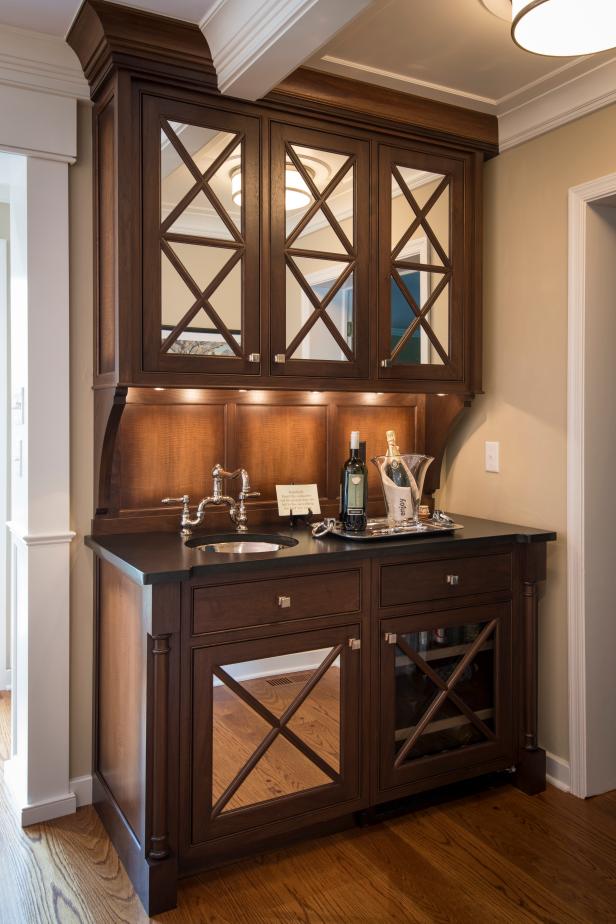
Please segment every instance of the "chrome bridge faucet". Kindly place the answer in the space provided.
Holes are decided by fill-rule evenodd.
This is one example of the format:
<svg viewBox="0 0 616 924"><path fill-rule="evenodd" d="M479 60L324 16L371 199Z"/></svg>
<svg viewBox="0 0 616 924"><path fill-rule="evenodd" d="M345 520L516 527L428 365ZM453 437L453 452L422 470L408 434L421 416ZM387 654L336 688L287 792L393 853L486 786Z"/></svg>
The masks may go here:
<svg viewBox="0 0 616 924"><path fill-rule="evenodd" d="M193 528L202 524L207 506L227 506L231 520L238 532L247 532L247 511L245 502L248 498L260 496L260 492L251 490L249 474L245 469L239 468L232 472L226 471L218 462L212 470L213 483L212 488L212 494L202 499L198 505L195 518L190 517L190 499L188 495L177 498L163 498L162 503L166 505L182 504L181 525L181 536L190 537ZM223 494L223 479L233 479L241 477L241 488L238 495L238 503L233 497Z"/></svg>

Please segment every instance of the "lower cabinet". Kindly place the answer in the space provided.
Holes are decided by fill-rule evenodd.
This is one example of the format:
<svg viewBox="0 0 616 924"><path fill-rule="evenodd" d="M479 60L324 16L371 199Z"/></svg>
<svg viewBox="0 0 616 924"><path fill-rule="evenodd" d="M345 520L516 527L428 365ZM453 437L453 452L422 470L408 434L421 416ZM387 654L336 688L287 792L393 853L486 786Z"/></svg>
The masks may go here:
<svg viewBox="0 0 616 924"><path fill-rule="evenodd" d="M413 554L259 568L238 566L181 583L142 585L104 560L98 566L94 802L145 906L152 915L175 906L178 878L313 834L351 825L364 809L372 819L377 805L472 776L516 767L512 780L524 792L535 793L545 788L545 752L537 746L537 640L538 584L545 579L545 544L500 543L429 554L425 546Z"/></svg>
<svg viewBox="0 0 616 924"><path fill-rule="evenodd" d="M192 702L191 817L191 846L288 819L317 820L327 807L352 803L360 794L361 640L360 624L191 649Z"/></svg>
<svg viewBox="0 0 616 924"><path fill-rule="evenodd" d="M379 734L378 791L380 802L401 794L391 791L421 788L421 780L438 787L441 777L459 773L467 768L481 772L480 765L510 765L514 762L512 652L511 648L512 628L511 603L476 606L457 610L387 619L381 622L378 671L379 689Z"/></svg>

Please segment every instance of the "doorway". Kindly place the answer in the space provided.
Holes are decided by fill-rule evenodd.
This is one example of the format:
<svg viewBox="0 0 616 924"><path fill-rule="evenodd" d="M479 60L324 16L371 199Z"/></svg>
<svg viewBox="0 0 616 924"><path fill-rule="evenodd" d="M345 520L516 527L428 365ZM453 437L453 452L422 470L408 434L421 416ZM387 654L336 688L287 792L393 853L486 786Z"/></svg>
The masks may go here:
<svg viewBox="0 0 616 924"><path fill-rule="evenodd" d="M571 788L573 793L584 798L616 789L616 737L613 733L613 717L616 713L616 624L612 578L614 568L611 523L616 512L612 470L616 447L616 365L613 348L616 338L616 173L570 190L568 446L568 521L570 740Z"/></svg>

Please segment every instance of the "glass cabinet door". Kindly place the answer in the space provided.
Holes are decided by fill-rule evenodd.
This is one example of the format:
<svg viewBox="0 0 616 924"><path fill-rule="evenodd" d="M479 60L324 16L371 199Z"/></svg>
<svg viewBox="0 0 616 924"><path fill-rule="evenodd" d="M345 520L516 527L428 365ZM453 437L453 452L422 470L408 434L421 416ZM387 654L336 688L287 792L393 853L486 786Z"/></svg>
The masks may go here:
<svg viewBox="0 0 616 924"><path fill-rule="evenodd" d="M368 339L367 321L369 256L368 251L368 148L364 142L320 132L273 124L271 138L271 330L272 372L276 375L293 375L355 377L368 374Z"/></svg>
<svg viewBox="0 0 616 924"><path fill-rule="evenodd" d="M472 608L463 612L434 614L429 617L410 617L387 621L382 632L381 785L386 788L436 773L435 762L443 763L443 771L494 759L511 752L510 606L505 604Z"/></svg>
<svg viewBox="0 0 616 924"><path fill-rule="evenodd" d="M276 639L196 649L193 653L193 733L194 747L192 773L193 843L288 815L317 809L344 798L357 795L357 745L359 702L359 650L350 643L359 636L347 628Z"/></svg>
<svg viewBox="0 0 616 924"><path fill-rule="evenodd" d="M464 240L463 163L449 158L381 146L379 157L379 377L385 379L441 380L460 379L463 373L463 310Z"/></svg>
<svg viewBox="0 0 616 924"><path fill-rule="evenodd" d="M191 106L164 105L160 100L145 98L143 155L144 167L143 201L144 217L144 355L146 371L175 370L180 372L259 373L259 235L258 122L250 117Z"/></svg>

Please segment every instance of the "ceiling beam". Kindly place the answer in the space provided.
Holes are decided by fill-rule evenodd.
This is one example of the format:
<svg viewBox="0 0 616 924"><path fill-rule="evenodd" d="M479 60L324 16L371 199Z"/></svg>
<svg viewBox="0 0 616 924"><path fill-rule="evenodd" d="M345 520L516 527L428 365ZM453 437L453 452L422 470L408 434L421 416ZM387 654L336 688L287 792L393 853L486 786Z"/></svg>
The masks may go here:
<svg viewBox="0 0 616 924"><path fill-rule="evenodd" d="M250 100L261 98L304 61L327 42L333 35L375 0L263 0L217 0L199 24L209 46L218 77L219 90L223 93Z"/></svg>

